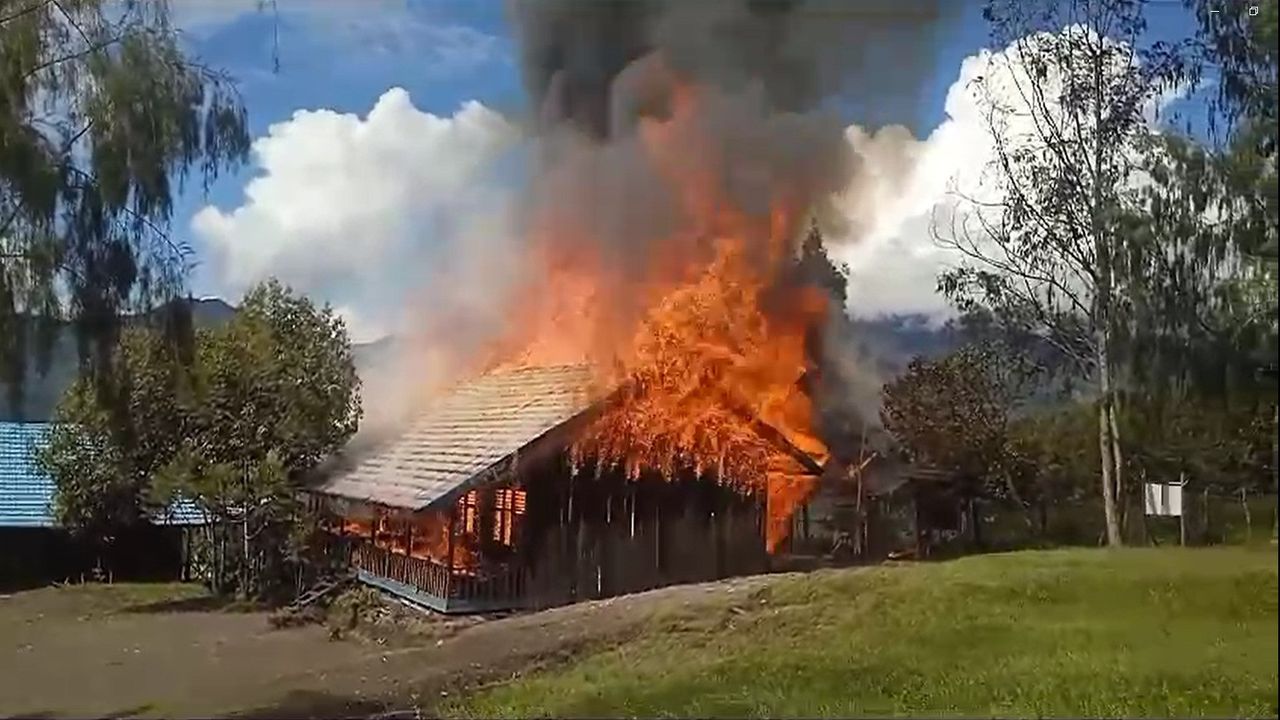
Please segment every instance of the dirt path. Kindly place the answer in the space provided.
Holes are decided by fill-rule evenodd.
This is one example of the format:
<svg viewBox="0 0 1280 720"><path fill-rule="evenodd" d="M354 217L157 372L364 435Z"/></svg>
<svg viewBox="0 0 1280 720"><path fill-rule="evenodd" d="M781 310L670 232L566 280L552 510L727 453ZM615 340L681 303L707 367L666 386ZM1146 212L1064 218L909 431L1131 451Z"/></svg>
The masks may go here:
<svg viewBox="0 0 1280 720"><path fill-rule="evenodd" d="M722 621L729 609L776 576L761 576L700 585L677 586L623 597L473 624L448 637L397 647L353 640L331 641L321 626L270 630L264 613L237 613L205 609L132 611L125 609L83 609L63 591L47 589L0 598L0 716L47 717L86 716L222 716L255 717L359 715L433 705L464 688L502 680L534 668L561 661L585 650L620 643L651 622L703 625Z"/></svg>

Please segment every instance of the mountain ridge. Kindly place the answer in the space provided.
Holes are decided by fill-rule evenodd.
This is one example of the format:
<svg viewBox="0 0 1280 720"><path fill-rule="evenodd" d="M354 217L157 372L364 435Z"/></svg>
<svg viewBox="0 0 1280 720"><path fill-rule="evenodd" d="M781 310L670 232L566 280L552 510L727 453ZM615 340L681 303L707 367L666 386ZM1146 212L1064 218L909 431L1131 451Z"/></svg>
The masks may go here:
<svg viewBox="0 0 1280 720"><path fill-rule="evenodd" d="M858 361L870 363L875 374L886 380L900 373L914 356L936 357L950 351L959 344L955 332L946 326L939 327L923 315L886 315L874 318L854 318L850 319L851 337L840 350L849 353ZM36 371L34 352L29 354L27 383L21 408L12 408L7 400L7 383L0 383L0 420L36 422L51 420L57 401L78 375L79 363L75 334L69 322L65 322L58 328L48 370L44 375ZM390 335L365 343L353 343L352 350L357 372L363 375L389 366L404 341L401 337ZM172 301L188 303L193 324L196 328L215 326L235 316L236 308L219 297L196 299L190 298ZM155 318L167 305L145 314L143 318Z"/></svg>

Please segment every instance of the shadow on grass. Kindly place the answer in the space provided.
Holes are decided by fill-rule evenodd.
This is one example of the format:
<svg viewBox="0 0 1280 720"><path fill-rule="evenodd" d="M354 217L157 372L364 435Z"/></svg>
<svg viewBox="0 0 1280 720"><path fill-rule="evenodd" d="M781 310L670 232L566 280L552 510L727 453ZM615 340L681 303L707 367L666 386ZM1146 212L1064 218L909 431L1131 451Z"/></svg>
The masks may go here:
<svg viewBox="0 0 1280 720"><path fill-rule="evenodd" d="M257 708L225 716L225 720L251 720L271 718L324 718L369 716L377 718L388 711L388 706L381 702L367 699L342 696L323 692L309 691L291 691L279 702L266 707Z"/></svg>
<svg viewBox="0 0 1280 720"><path fill-rule="evenodd" d="M134 717L152 710L153 705L147 704L140 706L105 714L98 716L108 720L114 720L121 718ZM20 715L0 717L0 720L42 720L69 716L64 713L49 711L33 712Z"/></svg>
<svg viewBox="0 0 1280 720"><path fill-rule="evenodd" d="M266 604L241 600L231 597L205 596L165 600L139 604L123 608L122 613L142 613L223 612L255 612L271 609Z"/></svg>

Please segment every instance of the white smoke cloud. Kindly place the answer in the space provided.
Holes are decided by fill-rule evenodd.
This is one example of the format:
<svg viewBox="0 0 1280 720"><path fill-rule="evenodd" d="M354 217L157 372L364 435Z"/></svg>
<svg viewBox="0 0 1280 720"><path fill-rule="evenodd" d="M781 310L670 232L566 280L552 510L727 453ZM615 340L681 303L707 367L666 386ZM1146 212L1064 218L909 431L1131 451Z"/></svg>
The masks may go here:
<svg viewBox="0 0 1280 720"><path fill-rule="evenodd" d="M519 140L518 127L478 102L468 102L449 117L418 111L405 90L395 87L382 95L365 118L323 110L299 110L291 119L271 126L267 135L255 141L252 152L261 174L246 185L244 203L229 211L207 205L194 216L191 228L202 243L217 292L235 298L253 283L272 275L311 295L334 303L351 323L354 336L361 340L391 330L402 318L396 316L406 304L406 293L421 291L429 277L465 255L459 247L480 242L490 247L505 241L510 204L509 181L499 177L502 161Z"/></svg>

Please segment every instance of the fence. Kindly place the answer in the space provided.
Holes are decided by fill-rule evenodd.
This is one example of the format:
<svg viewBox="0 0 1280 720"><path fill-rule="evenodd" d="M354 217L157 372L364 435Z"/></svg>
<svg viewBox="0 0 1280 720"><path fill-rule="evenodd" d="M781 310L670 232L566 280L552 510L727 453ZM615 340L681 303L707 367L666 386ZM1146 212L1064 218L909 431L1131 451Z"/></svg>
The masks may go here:
<svg viewBox="0 0 1280 720"><path fill-rule="evenodd" d="M1039 517L1034 509L1030 514L1031 526L1027 522L1028 515L1014 508L985 504L981 511L984 537L992 548L1013 548L1039 544L1064 545L1099 545L1105 537L1104 515L1101 500L1091 499L1046 507L1044 519ZM1272 538L1276 519L1276 495L1230 495L1190 491L1184 497L1187 545L1236 544ZM1139 497L1125 503L1124 542L1130 545L1172 545L1181 543L1181 521L1176 517L1147 517Z"/></svg>

